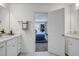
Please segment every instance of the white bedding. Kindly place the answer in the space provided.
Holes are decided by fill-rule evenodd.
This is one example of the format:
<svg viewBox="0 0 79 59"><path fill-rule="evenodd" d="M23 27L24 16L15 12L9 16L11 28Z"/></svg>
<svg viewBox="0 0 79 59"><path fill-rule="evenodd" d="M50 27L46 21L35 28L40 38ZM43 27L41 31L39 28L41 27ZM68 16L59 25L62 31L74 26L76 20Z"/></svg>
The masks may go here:
<svg viewBox="0 0 79 59"><path fill-rule="evenodd" d="M45 32L37 32L37 34L45 34Z"/></svg>

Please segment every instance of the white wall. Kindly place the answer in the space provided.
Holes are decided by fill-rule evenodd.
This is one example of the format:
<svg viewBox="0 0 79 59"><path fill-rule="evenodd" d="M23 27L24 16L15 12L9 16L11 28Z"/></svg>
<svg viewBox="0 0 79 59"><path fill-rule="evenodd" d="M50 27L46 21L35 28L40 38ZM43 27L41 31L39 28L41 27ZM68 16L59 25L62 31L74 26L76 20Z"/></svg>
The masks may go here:
<svg viewBox="0 0 79 59"><path fill-rule="evenodd" d="M69 34L71 30L70 29L70 25L71 27L70 22L70 6L69 6L65 8L65 14L64 12L65 16L65 34Z"/></svg>
<svg viewBox="0 0 79 59"><path fill-rule="evenodd" d="M11 28L14 32L15 33L22 33L23 37L23 52L34 52L35 50L35 36L34 23L35 23L34 14L36 12L47 12L62 8L65 8L67 6L63 4L64 5L61 5L57 4L59 5L55 4L57 5L51 4L18 4L14 3L16 4L10 4L10 30ZM27 20L28 17L30 21L31 21L29 27L30 27L29 30L25 31L22 30L21 25L21 24L16 21L21 20ZM49 34L49 33L48 32L48 34Z"/></svg>

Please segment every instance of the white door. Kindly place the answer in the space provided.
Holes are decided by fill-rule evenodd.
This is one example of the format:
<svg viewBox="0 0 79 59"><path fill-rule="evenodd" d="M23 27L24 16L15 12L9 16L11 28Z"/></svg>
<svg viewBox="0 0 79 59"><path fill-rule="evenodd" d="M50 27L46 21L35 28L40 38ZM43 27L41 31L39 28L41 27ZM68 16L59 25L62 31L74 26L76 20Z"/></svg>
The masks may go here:
<svg viewBox="0 0 79 59"><path fill-rule="evenodd" d="M65 40L62 34L64 34L64 8L58 10L56 10L48 13L48 52L58 55L65 55Z"/></svg>

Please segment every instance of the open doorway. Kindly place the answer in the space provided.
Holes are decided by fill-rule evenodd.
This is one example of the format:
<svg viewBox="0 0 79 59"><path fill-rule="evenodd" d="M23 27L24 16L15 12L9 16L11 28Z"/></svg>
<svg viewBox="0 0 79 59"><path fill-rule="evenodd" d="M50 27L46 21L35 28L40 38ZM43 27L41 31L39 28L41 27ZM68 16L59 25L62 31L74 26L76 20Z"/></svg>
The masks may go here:
<svg viewBox="0 0 79 59"><path fill-rule="evenodd" d="M48 36L47 27L48 13L36 12L35 15L35 47L36 45L35 51L38 52L44 51L48 51Z"/></svg>

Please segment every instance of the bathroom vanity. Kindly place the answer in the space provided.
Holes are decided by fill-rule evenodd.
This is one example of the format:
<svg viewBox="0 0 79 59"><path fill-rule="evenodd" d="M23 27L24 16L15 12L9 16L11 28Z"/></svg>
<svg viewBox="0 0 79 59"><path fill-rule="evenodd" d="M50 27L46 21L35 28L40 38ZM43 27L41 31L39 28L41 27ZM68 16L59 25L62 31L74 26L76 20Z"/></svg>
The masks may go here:
<svg viewBox="0 0 79 59"><path fill-rule="evenodd" d="M67 51L65 51L67 55L72 56L79 56L79 35L65 35L66 41L65 40L66 44L65 43L66 47L65 45L66 50Z"/></svg>
<svg viewBox="0 0 79 59"><path fill-rule="evenodd" d="M4 36L0 37L0 56L16 56L21 52L21 48L22 42L21 44L22 40L21 42L22 36L20 35L7 35L9 36Z"/></svg>

